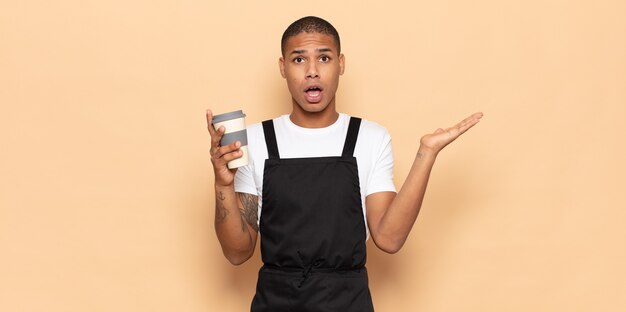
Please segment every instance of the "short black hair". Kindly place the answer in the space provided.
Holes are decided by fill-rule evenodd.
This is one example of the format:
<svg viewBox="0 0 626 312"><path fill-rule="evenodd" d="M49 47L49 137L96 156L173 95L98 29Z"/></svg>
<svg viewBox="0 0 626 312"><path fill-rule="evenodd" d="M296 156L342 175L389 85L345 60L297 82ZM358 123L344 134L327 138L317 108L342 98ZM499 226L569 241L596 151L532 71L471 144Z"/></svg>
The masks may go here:
<svg viewBox="0 0 626 312"><path fill-rule="evenodd" d="M297 35L303 32L310 33L319 33L328 35L332 36L336 44L338 55L341 51L339 34L338 33L334 26L327 21L321 18L313 16L307 16L297 20L290 25L288 27L283 34L281 40L281 51L284 57L286 51L285 50L287 42L289 38Z"/></svg>

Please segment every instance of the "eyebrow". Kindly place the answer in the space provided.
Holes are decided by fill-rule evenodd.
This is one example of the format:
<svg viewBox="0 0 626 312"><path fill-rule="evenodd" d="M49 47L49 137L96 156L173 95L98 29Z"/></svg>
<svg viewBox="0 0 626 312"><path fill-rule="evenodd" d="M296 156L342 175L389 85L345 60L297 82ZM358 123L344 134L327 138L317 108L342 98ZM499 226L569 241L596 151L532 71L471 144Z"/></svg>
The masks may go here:
<svg viewBox="0 0 626 312"><path fill-rule="evenodd" d="M308 51L306 50L303 49L299 50L293 50L290 54L290 55L297 54L303 54ZM314 51L318 52L332 52L332 49L330 48L319 48Z"/></svg>

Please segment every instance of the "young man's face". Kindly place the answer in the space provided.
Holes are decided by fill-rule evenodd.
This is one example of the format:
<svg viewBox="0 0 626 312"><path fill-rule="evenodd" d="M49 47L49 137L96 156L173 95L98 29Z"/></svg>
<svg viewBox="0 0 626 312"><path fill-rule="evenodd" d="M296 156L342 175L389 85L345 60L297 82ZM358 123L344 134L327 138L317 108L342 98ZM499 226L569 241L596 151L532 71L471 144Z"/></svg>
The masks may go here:
<svg viewBox="0 0 626 312"><path fill-rule="evenodd" d="M339 77L344 72L344 54L339 54L336 44L332 36L319 33L309 33L303 32L295 36L291 37L287 40L284 52L284 56L280 58L279 62L281 74L286 80L294 105L294 110L302 110L309 113L322 112L328 108L334 111L335 99L335 93L338 87Z"/></svg>

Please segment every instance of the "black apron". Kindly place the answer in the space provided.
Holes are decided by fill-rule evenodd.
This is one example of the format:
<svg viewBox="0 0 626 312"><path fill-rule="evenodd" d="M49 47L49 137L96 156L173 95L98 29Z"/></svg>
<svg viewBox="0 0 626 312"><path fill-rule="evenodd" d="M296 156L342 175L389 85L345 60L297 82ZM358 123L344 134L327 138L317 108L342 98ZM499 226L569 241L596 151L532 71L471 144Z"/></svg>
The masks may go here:
<svg viewBox="0 0 626 312"><path fill-rule="evenodd" d="M319 312L323 311L360 312L374 311L368 284L367 272L365 268L366 256L366 235L356 159L353 155L361 120L351 117L345 143L341 157L329 157L280 159L272 120L262 122L269 158L265 162L263 182L262 209L260 220L261 252L264 265L259 272L256 294L251 307L251 312Z"/></svg>

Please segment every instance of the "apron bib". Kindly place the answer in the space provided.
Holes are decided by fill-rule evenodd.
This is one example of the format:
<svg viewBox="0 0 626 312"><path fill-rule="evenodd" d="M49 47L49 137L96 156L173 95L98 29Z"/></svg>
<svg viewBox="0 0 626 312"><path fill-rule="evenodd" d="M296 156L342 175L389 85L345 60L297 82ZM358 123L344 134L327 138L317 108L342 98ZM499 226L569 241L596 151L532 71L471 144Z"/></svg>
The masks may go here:
<svg viewBox="0 0 626 312"><path fill-rule="evenodd" d="M367 312L373 310L366 269L366 232L361 200L357 163L353 155L361 120L352 116L342 154L338 157L327 157L284 159L280 158L272 119L262 123L269 157L265 162L263 182L262 209L260 220L261 244L261 253L264 266L260 269L256 293L252 303L251 312L280 312L284 311L303 312L339 311L344 312Z"/></svg>

